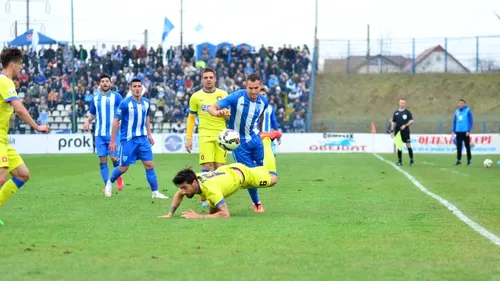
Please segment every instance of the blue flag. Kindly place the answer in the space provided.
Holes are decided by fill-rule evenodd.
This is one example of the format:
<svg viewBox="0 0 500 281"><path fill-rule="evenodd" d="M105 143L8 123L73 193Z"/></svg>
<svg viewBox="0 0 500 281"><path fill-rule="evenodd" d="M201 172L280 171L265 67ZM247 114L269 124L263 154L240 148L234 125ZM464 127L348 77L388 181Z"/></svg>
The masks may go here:
<svg viewBox="0 0 500 281"><path fill-rule="evenodd" d="M200 22L194 29L197 33L199 31L204 28L203 27Z"/></svg>
<svg viewBox="0 0 500 281"><path fill-rule="evenodd" d="M500 15L495 12L494 12L498 19L500 20Z"/></svg>
<svg viewBox="0 0 500 281"><path fill-rule="evenodd" d="M167 17L165 17L164 22L164 24L162 36L162 41L165 41L165 39L172 30L173 30L174 26Z"/></svg>

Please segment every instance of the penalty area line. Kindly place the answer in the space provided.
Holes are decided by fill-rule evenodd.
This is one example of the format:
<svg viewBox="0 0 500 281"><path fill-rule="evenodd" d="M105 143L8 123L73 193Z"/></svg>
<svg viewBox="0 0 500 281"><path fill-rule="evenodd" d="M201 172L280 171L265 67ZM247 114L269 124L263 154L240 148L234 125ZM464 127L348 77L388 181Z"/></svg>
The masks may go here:
<svg viewBox="0 0 500 281"><path fill-rule="evenodd" d="M433 198L439 202L443 205L449 210L459 219L466 224L471 228L489 240L496 245L500 247L500 238L469 218L464 214L455 206L449 202L445 199L431 192L426 188L409 173L405 171L401 168L377 154L373 153L374 156L380 160L390 165L399 172L406 176L412 183L424 193Z"/></svg>

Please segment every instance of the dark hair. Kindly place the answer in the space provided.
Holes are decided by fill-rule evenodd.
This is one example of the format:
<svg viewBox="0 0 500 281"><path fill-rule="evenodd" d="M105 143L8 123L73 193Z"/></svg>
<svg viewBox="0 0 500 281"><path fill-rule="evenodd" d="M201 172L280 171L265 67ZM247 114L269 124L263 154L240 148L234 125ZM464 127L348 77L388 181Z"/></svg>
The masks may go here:
<svg viewBox="0 0 500 281"><path fill-rule="evenodd" d="M172 181L175 185L179 185L185 183L191 184L195 181L197 177L195 172L190 168L185 168L177 173L175 177L174 177Z"/></svg>
<svg viewBox="0 0 500 281"><path fill-rule="evenodd" d="M467 102L463 99L459 99L459 101L461 101L465 103Z"/></svg>
<svg viewBox="0 0 500 281"><path fill-rule="evenodd" d="M8 67L8 66L11 62L15 62L22 61L22 53L20 49L13 47L9 48L4 48L1 53L0 57L2 66L4 68Z"/></svg>
<svg viewBox="0 0 500 281"><path fill-rule="evenodd" d="M102 74L99 79L99 83L102 79L107 78L110 80L111 80L110 76L106 74Z"/></svg>
<svg viewBox="0 0 500 281"><path fill-rule="evenodd" d="M214 69L206 67L202 72L201 76L203 76L204 73L213 73L215 77L216 74Z"/></svg>
<svg viewBox="0 0 500 281"><path fill-rule="evenodd" d="M138 82L141 83L142 86L142 82L139 78L135 77L137 78L133 78L130 83L131 86L134 82Z"/></svg>
<svg viewBox="0 0 500 281"><path fill-rule="evenodd" d="M248 74L247 81L255 82L258 81L261 81L261 77L259 75L255 74L250 74L249 76Z"/></svg>
<svg viewBox="0 0 500 281"><path fill-rule="evenodd" d="M267 89L264 87L262 87L260 91L261 92L263 92L267 94Z"/></svg>

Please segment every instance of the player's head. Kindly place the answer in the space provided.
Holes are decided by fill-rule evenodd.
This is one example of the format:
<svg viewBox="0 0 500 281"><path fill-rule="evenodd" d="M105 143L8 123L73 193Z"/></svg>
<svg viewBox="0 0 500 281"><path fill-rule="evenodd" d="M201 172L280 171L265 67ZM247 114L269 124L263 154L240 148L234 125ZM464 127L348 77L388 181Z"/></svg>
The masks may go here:
<svg viewBox="0 0 500 281"><path fill-rule="evenodd" d="M246 81L247 82L247 86L246 87L248 96L252 101L256 101L258 98L261 91L262 85L260 76L256 74L249 74Z"/></svg>
<svg viewBox="0 0 500 281"><path fill-rule="evenodd" d="M101 74L99 82L100 82L100 86L102 93L106 93L110 90L111 82L110 76L106 74Z"/></svg>
<svg viewBox="0 0 500 281"><path fill-rule="evenodd" d="M460 99L458 103L459 108L463 108L466 104L465 100L464 99Z"/></svg>
<svg viewBox="0 0 500 281"><path fill-rule="evenodd" d="M262 87L260 91L260 94L265 97L267 98L267 89L264 87Z"/></svg>
<svg viewBox="0 0 500 281"><path fill-rule="evenodd" d="M23 63L22 62L22 53L20 49L16 48L4 48L1 53L0 57L3 70L7 74L13 75L12 76L12 78L17 76L20 72L22 68Z"/></svg>
<svg viewBox="0 0 500 281"><path fill-rule="evenodd" d="M406 107L406 99L402 98L399 100L399 105L400 109L405 109Z"/></svg>
<svg viewBox="0 0 500 281"><path fill-rule="evenodd" d="M142 81L138 78L133 78L130 83L130 91L132 92L132 96L137 97L137 98L142 96Z"/></svg>
<svg viewBox="0 0 500 281"><path fill-rule="evenodd" d="M198 184L196 173L190 168L186 168L178 172L172 181L181 191L183 195L189 197L187 198L192 198L196 193L200 193L200 190Z"/></svg>
<svg viewBox="0 0 500 281"><path fill-rule="evenodd" d="M215 72L213 69L209 68L205 68L202 72L201 77L203 87L205 90L212 91L215 86L216 77Z"/></svg>

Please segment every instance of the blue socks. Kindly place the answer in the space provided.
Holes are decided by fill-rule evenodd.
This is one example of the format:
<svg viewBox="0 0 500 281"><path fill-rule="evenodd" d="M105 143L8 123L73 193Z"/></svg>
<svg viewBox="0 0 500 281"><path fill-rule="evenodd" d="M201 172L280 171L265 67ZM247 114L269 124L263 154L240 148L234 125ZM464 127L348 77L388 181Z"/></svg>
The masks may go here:
<svg viewBox="0 0 500 281"><path fill-rule="evenodd" d="M111 178L110 179L111 183L114 183L122 174L119 169L119 167L115 167L112 172L111 174Z"/></svg>
<svg viewBox="0 0 500 281"><path fill-rule="evenodd" d="M100 163L100 168L101 176L105 184L106 184L109 178L109 171L107 163Z"/></svg>
<svg viewBox="0 0 500 281"><path fill-rule="evenodd" d="M115 167L115 168L119 166L119 161L112 161L113 163L113 167Z"/></svg>
<svg viewBox="0 0 500 281"><path fill-rule="evenodd" d="M211 170L206 169L202 169L202 172L209 172Z"/></svg>
<svg viewBox="0 0 500 281"><path fill-rule="evenodd" d="M256 188L248 188L248 192L254 204L260 204L260 202L258 194L258 189Z"/></svg>
<svg viewBox="0 0 500 281"><path fill-rule="evenodd" d="M18 190L19 189L26 183L21 180L17 178L13 177L12 178L13 183L17 186ZM0 188L1 190L1 186Z"/></svg>
<svg viewBox="0 0 500 281"><path fill-rule="evenodd" d="M153 169L150 169L146 170L146 178L149 184L150 184L151 190L153 192L158 191L158 185L157 178L154 167Z"/></svg>

